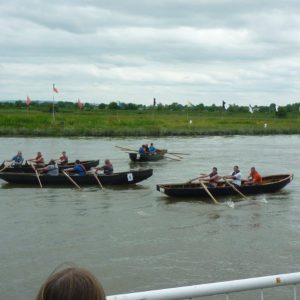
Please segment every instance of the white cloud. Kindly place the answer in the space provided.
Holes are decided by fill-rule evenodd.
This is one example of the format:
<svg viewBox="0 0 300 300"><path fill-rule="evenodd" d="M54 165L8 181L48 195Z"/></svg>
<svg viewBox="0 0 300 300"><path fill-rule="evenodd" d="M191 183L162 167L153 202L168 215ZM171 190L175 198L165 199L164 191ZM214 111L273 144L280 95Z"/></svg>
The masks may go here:
<svg viewBox="0 0 300 300"><path fill-rule="evenodd" d="M175 101L184 103L188 97L192 102L217 103L224 99L240 104L262 104L270 99L279 104L284 104L299 99L299 89L300 61L299 57L300 37L299 4L293 0L263 1L251 1L215 0L205 1L187 0L141 1L131 0L123 2L92 0L84 1L56 1L48 2L35 0L21 1L14 0L0 4L0 28L1 32L0 45L0 100L19 99L31 93L37 99L51 99L51 86L54 81L61 89L60 97L73 101L79 97L93 101L109 101L120 99L127 101L151 104L154 96L160 101L167 103Z"/></svg>

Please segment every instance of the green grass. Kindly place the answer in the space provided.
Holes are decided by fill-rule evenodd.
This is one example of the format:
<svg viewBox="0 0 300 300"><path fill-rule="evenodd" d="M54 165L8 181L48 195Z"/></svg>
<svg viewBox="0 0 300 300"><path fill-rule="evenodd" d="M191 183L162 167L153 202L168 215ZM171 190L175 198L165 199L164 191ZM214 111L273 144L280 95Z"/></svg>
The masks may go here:
<svg viewBox="0 0 300 300"><path fill-rule="evenodd" d="M146 136L191 135L209 135L256 134L291 134L300 133L300 121L298 115L289 115L285 118L276 118L274 115L258 113L254 114L246 113L242 114L216 113L205 112L201 113L145 111L96 110L98 111L78 111L70 113L56 113L55 118L55 122L52 121L52 114L45 112L19 110L15 109L5 110L0 110L0 135L3 136ZM268 128L263 128L266 122ZM189 124L189 120L192 120L192 124Z"/></svg>

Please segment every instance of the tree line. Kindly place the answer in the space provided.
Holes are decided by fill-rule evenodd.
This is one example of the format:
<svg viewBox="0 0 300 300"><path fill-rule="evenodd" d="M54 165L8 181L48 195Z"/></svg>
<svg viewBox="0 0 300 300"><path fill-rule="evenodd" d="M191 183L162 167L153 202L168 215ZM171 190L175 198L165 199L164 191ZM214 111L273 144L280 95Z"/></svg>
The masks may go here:
<svg viewBox="0 0 300 300"><path fill-rule="evenodd" d="M206 105L202 103L196 104L188 104L184 105L176 102L169 104L155 103L152 105L148 105L131 103L127 103L119 101L113 101L107 104L105 103L84 103L82 107L80 108L77 103L66 101L57 101L55 104L55 112L73 112L81 109L86 111L99 110L129 110L134 111L149 110L153 110L165 112L175 111L176 112L186 111L191 112L212 112L247 113L274 113L279 116L283 117L288 113L300 113L300 103L288 104L284 106L278 106L274 103L267 106L262 105L248 106L242 106L234 104L230 104L226 106L224 100L220 106L214 104L210 105ZM0 102L0 109L26 109L47 112L52 112L52 101L43 101L39 100L30 102L30 105L26 105L26 102L21 100L17 100L15 101L4 101Z"/></svg>

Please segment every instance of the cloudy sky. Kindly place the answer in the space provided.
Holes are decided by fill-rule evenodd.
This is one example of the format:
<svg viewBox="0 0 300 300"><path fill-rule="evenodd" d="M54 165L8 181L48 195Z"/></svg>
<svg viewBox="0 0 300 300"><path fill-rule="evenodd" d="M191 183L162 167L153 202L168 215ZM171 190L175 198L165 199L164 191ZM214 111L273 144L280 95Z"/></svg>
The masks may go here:
<svg viewBox="0 0 300 300"><path fill-rule="evenodd" d="M151 104L154 96L161 103L177 102L185 104L189 101L193 103L220 104L222 100L240 105L269 104L273 102L280 104L300 102L300 2L295 0L150 0L128 0L124 1L104 0L54 0L50 1L32 0L0 0L0 100L25 99L28 94L33 99L52 100L52 84L55 83L60 92L56 97L57 100L77 101L78 97L85 102L108 102L117 100L128 102Z"/></svg>

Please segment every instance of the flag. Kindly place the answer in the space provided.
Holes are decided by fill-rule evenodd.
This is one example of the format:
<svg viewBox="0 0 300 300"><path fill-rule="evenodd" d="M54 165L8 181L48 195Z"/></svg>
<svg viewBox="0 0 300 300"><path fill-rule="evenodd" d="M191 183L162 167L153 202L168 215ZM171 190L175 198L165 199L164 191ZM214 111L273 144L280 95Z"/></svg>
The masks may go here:
<svg viewBox="0 0 300 300"><path fill-rule="evenodd" d="M156 98L154 98L153 101L153 105L155 108L156 104Z"/></svg>
<svg viewBox="0 0 300 300"><path fill-rule="evenodd" d="M26 101L26 105L29 106L30 105L32 101L30 97L28 96L27 95Z"/></svg>
<svg viewBox="0 0 300 300"><path fill-rule="evenodd" d="M253 109L251 105L249 105L249 112L252 113L253 113Z"/></svg>
<svg viewBox="0 0 300 300"><path fill-rule="evenodd" d="M53 83L53 92L58 93L59 93L59 91L55 86Z"/></svg>
<svg viewBox="0 0 300 300"><path fill-rule="evenodd" d="M192 107L194 105L191 103L192 102L188 100L187 102L188 106Z"/></svg>
<svg viewBox="0 0 300 300"><path fill-rule="evenodd" d="M222 106L224 110L226 110L226 106L225 108L226 102L224 101L222 101Z"/></svg>
<svg viewBox="0 0 300 300"><path fill-rule="evenodd" d="M84 105L84 103L80 101L82 100L78 99L77 104L80 110L81 109L82 109Z"/></svg>

